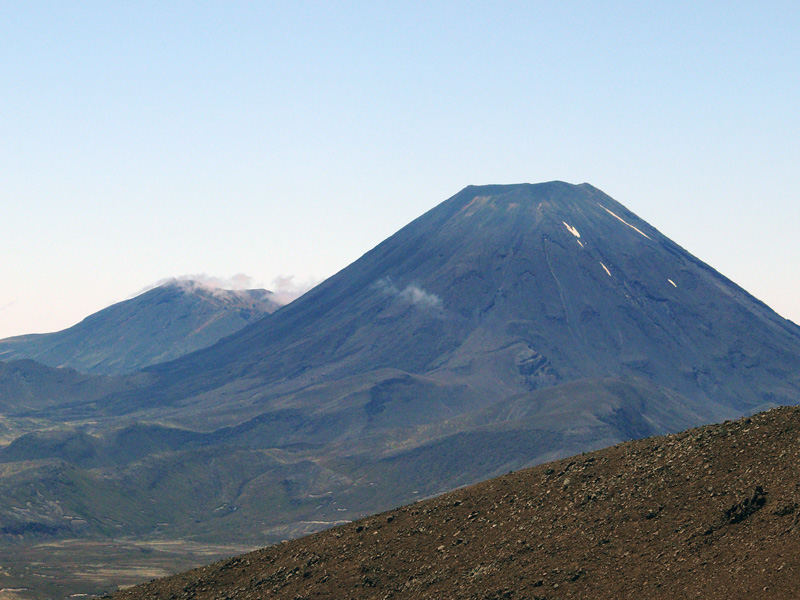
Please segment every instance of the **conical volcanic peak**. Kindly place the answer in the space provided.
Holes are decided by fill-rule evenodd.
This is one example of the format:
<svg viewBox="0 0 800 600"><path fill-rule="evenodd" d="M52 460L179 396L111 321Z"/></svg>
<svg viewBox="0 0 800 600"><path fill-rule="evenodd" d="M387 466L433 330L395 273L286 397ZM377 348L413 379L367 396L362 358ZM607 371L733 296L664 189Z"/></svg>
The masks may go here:
<svg viewBox="0 0 800 600"><path fill-rule="evenodd" d="M604 219L612 219L608 224L622 224L646 239L658 232L610 197L587 183L576 185L558 181L548 183L474 186L468 186L444 204L452 204L455 209L454 215L481 221L485 220L496 224L510 221L521 221L528 224L542 225L564 224L558 218L578 219L584 227L599 228L608 232L612 229L604 227Z"/></svg>
<svg viewBox="0 0 800 600"><path fill-rule="evenodd" d="M800 331L597 188L555 181L538 184L469 186L407 225L359 259L271 317L199 353L153 369L162 381L149 397L151 403L184 402L194 396L209 398L243 377L249 381L250 411L268 410L272 402L258 399L291 396L288 406L315 406L320 396L299 391L322 386L326 398L349 394L392 373L426 378L421 390L430 384L447 397L457 397L452 413L486 404L488 398L524 397L539 390L582 379L615 377L655 386L678 398L685 420L658 417L666 428L729 416L751 408L793 401L800 391ZM227 407L238 406L238 393L226 391Z"/></svg>

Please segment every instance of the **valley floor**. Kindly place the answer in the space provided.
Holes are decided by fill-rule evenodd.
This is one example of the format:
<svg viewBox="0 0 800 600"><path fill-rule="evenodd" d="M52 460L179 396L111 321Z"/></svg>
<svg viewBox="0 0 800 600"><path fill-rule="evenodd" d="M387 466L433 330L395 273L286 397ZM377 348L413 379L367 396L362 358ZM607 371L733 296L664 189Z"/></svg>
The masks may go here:
<svg viewBox="0 0 800 600"><path fill-rule="evenodd" d="M202 544L183 540L130 541L60 540L51 542L3 545L0 549L0 600L51 600L55 598L78 598L110 592L109 582L125 587L192 567L198 564L247 551L249 547Z"/></svg>

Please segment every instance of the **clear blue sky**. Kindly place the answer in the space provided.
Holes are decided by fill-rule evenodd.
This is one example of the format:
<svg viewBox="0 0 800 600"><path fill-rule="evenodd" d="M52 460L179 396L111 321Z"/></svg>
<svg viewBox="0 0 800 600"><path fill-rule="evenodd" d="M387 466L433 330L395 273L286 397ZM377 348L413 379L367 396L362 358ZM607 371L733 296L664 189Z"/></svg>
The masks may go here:
<svg viewBox="0 0 800 600"><path fill-rule="evenodd" d="M795 3L599 2L452 3L0 2L0 336L62 328L165 277L199 272L226 278L242 272L266 287L280 274L301 280L324 279L412 219L468 184L561 180L593 183L790 319L800 322L800 190L797 183L800 155L800 9Z"/></svg>

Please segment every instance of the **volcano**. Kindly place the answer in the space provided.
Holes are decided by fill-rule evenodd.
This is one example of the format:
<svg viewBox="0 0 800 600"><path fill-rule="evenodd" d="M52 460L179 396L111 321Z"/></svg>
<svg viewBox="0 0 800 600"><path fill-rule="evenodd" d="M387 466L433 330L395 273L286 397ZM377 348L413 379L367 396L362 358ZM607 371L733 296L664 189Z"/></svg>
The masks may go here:
<svg viewBox="0 0 800 600"><path fill-rule="evenodd" d="M107 405L120 412L153 411L228 425L258 415L296 410L306 420L335 421L354 437L389 427L415 427L472 414L483 424L511 418L567 418L572 426L607 423L624 438L663 432L797 401L800 390L800 330L592 185L552 182L542 184L470 186L428 212L350 265L272 317L255 324L205 350L150 369L157 382L134 401L129 395Z"/></svg>
<svg viewBox="0 0 800 600"><path fill-rule="evenodd" d="M0 360L32 359L51 367L68 367L82 372L112 375L132 372L152 364L173 359L192 351L208 346L279 308L271 292L262 289L232 290L213 288L191 280L172 280L93 314L72 327L54 333L21 335L0 340Z"/></svg>

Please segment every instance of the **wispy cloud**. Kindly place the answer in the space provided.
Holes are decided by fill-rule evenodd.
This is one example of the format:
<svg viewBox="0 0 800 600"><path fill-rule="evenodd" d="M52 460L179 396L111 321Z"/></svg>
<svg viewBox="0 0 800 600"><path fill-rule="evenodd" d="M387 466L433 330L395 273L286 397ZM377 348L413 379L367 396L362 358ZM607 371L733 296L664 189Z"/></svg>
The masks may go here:
<svg viewBox="0 0 800 600"><path fill-rule="evenodd" d="M266 287L256 282L248 275L240 273L227 278L219 277L202 273L200 274L189 274L166 278L160 280L142 289L130 297L135 297L152 289L169 284L175 285L185 290L190 291L201 289L211 292L227 290L238 291ZM287 304L303 294L318 283L314 280L297 280L294 275L280 275L272 280L271 284L268 288L271 293L271 299L281 305Z"/></svg>
<svg viewBox="0 0 800 600"><path fill-rule="evenodd" d="M200 274L189 274L166 278L164 278L146 287L135 293L132 297L137 296L152 289L169 284L173 284L188 290L200 288L210 290L242 290L251 289L255 286L251 277L242 273L236 274L228 278L223 278L202 273Z"/></svg>
<svg viewBox="0 0 800 600"><path fill-rule="evenodd" d="M273 299L280 304L287 304L305 293L319 283L319 281L313 280L296 280L294 275L280 275L272 280L270 288L273 293Z"/></svg>
<svg viewBox="0 0 800 600"><path fill-rule="evenodd" d="M398 298L413 305L423 308L439 308L442 304L441 298L435 294L431 293L416 285L410 284L401 289L399 288L388 277L380 280L375 283L375 287L384 293Z"/></svg>

